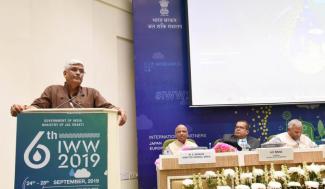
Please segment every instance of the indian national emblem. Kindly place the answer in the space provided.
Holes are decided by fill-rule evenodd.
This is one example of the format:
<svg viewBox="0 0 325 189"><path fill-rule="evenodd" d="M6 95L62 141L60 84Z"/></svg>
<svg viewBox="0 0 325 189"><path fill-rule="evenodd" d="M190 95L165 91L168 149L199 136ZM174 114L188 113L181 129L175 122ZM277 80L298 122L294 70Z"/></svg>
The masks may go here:
<svg viewBox="0 0 325 189"><path fill-rule="evenodd" d="M160 0L159 3L161 8L160 11L161 16L168 16L169 12L168 8L169 0Z"/></svg>

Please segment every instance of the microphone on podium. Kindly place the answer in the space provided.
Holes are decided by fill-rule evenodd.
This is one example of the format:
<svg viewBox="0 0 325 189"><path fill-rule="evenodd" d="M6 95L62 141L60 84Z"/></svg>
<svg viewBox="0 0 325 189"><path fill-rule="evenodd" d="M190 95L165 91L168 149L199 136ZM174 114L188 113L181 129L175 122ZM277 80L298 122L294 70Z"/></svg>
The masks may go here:
<svg viewBox="0 0 325 189"><path fill-rule="evenodd" d="M59 108L68 103L70 104L71 107L72 105L72 108L83 108L83 106L82 106L78 103L74 102L73 100L79 96L78 95L74 96L71 98L70 98L66 101L65 101L54 108ZM86 95L82 94L80 95L83 97ZM78 107L75 107L76 104Z"/></svg>

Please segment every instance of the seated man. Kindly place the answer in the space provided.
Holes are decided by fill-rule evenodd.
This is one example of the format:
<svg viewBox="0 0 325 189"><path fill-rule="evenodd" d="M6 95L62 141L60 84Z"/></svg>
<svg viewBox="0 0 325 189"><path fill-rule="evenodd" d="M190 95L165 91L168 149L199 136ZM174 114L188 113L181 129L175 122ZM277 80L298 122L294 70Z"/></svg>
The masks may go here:
<svg viewBox="0 0 325 189"><path fill-rule="evenodd" d="M182 148L187 147L197 147L197 144L188 140L188 131L186 126L182 124L180 124L175 128L175 132L176 140L168 145L164 151L164 154L175 154L173 155L180 153L178 152L182 150Z"/></svg>
<svg viewBox="0 0 325 189"><path fill-rule="evenodd" d="M288 127L287 132L282 133L275 136L268 142L269 144L278 143L284 143L285 145L285 147L302 148L310 148L318 146L307 136L303 134L302 133L302 126L303 128L302 122L297 119L293 119L288 123Z"/></svg>
<svg viewBox="0 0 325 189"><path fill-rule="evenodd" d="M245 120L239 120L238 122L237 120L235 127L234 134L225 134L222 139L218 140L221 142L223 142L232 145L238 149L239 150L250 150L255 149L260 147L260 141L257 139L253 137L249 136L249 125L247 121ZM238 145L240 148L237 147Z"/></svg>

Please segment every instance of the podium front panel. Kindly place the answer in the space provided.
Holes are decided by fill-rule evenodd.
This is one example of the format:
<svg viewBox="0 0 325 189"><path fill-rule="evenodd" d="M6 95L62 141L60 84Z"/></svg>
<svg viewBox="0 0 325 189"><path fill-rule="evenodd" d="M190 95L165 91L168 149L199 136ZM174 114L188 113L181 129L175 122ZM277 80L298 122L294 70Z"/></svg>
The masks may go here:
<svg viewBox="0 0 325 189"><path fill-rule="evenodd" d="M79 113L81 112L49 112L43 113L35 112L33 113L23 113L18 116L17 127L16 161L15 180L15 189L21 189L60 188L99 189L107 189L110 181L107 178L107 164L109 156L108 151L108 125L110 117L104 112Z"/></svg>

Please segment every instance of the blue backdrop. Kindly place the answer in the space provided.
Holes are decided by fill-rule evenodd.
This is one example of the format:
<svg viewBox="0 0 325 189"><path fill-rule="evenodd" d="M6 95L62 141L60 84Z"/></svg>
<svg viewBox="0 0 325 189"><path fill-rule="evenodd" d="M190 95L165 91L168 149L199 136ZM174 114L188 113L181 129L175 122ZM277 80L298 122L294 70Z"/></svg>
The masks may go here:
<svg viewBox="0 0 325 189"><path fill-rule="evenodd" d="M185 0L133 0L134 28L135 66L136 96L137 125L138 133L138 155L139 189L156 189L156 180L152 177L156 175L154 162L161 152L163 141L169 138L173 138L175 126L180 123L187 125L192 138L201 146L208 146L209 142L213 143L215 139L219 138L225 133L232 133L234 125L237 119L247 119L251 125L251 134L263 141L270 135L285 131L288 120L295 118L303 119L304 132L318 142L325 134L322 120L325 120L325 105L261 106L248 107L206 108L189 108L190 97L189 86L189 75L186 32L185 5Z"/></svg>

